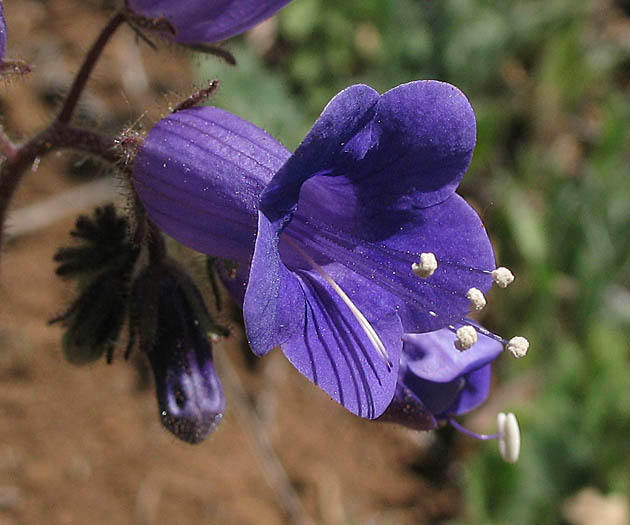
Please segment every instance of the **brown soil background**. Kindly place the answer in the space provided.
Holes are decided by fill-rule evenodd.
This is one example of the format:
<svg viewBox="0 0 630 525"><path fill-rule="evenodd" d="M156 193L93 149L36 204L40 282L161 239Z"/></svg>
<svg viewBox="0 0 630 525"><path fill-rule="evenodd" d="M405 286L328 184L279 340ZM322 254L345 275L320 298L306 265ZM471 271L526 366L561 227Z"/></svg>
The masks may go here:
<svg viewBox="0 0 630 525"><path fill-rule="evenodd" d="M60 347L61 328L45 323L73 299L73 286L54 277L53 253L66 242L75 217L71 216L26 237L13 240L3 249L0 279L0 525L29 524L156 524L179 523L277 524L289 522L250 432L255 431L268 437L308 515L317 523L434 523L458 516L461 497L456 487L461 464L450 461L452 452L433 436L414 434L389 425L369 423L348 414L302 377L276 352L258 363L254 372L244 365L240 332L218 347L220 371L230 365L245 383L252 406L257 406L260 422L253 427L242 424L243 403L238 403L228 387L228 409L221 427L205 442L194 447L180 442L160 427L152 385L142 380L142 365L134 367L118 357L110 367L103 362L79 369L64 362ZM22 58L36 67L31 75L2 81L0 85L0 114L6 130L17 141L41 129L59 106L59 98L108 15L89 2L10 0L4 2L9 36L8 58ZM163 46L159 54L137 43L131 31L123 27L108 46L80 106L83 121L115 133L130 126L145 111L142 121L146 127L192 89L188 55ZM81 182L68 171L104 172L73 154L63 153L43 158L38 170L27 175L12 208L39 201ZM144 63L149 83L139 87L123 77Z"/></svg>

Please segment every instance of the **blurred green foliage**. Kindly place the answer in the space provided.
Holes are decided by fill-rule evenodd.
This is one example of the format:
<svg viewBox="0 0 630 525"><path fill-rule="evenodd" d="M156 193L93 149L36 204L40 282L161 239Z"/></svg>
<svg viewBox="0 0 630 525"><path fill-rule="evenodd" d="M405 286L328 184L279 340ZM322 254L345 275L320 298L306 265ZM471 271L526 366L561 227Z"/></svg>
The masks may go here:
<svg viewBox="0 0 630 525"><path fill-rule="evenodd" d="M478 117L478 144L473 163L459 190L481 213L496 246L499 262L514 269L518 280L506 291L493 292L484 324L504 335L525 334L533 344L529 357L516 363L506 358L498 362L496 388L507 393L520 417L523 433L522 459L516 466L504 465L493 447L481 446L466 466L464 521L475 523L560 523L562 502L585 486L630 495L630 82L629 5L625 1L543 0L363 0L354 3L331 0L295 0L271 23L230 46L240 62L237 68L222 67L214 59L200 64L200 77L220 77L224 86L216 101L268 130L291 149L296 146L331 96L350 84L364 82L381 91L411 80L435 78L453 83L468 95ZM534 392L514 400L508 392ZM514 387L526 382L531 388Z"/></svg>

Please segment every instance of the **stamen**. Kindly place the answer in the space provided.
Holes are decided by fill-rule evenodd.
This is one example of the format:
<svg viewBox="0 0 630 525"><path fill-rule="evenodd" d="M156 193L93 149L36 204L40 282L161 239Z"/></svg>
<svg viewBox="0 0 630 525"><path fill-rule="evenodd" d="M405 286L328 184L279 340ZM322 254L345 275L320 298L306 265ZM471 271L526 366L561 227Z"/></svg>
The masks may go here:
<svg viewBox="0 0 630 525"><path fill-rule="evenodd" d="M466 319L467 323L474 327L477 331L483 335L503 344L503 345L507 345L508 341L502 337L490 331L484 327L480 325L471 319Z"/></svg>
<svg viewBox="0 0 630 525"><path fill-rule="evenodd" d="M434 273L438 266L437 260L434 254L429 252L430 253L420 253L420 263L413 263L411 267L414 274L417 276L425 279L429 277Z"/></svg>
<svg viewBox="0 0 630 525"><path fill-rule="evenodd" d="M505 288L514 281L514 276L512 272L508 269L504 267L500 267L490 272L494 282L501 288Z"/></svg>
<svg viewBox="0 0 630 525"><path fill-rule="evenodd" d="M448 417L447 420L451 426L458 431L475 439L484 440L500 439L503 435L499 433L493 434L480 434L473 432L468 429L464 427L451 417Z"/></svg>
<svg viewBox="0 0 630 525"><path fill-rule="evenodd" d="M478 311L482 310L486 305L486 300L484 294L478 289L473 287L469 289L465 297L470 300L471 309Z"/></svg>
<svg viewBox="0 0 630 525"><path fill-rule="evenodd" d="M529 342L526 338L519 336L514 337L508 341L500 336L488 330L471 319L465 320L480 333L501 343L505 346L505 350L511 353L516 358L520 358L526 355L530 346ZM454 332L454 327L450 326L448 327Z"/></svg>
<svg viewBox="0 0 630 525"><path fill-rule="evenodd" d="M497 439L498 441L500 456L508 463L514 463L518 460L520 453L520 429L516 418L513 413L499 413L497 416L498 433L494 434L479 434L471 431L460 424L451 417L447 417L446 420L451 426L460 432L473 438L481 440L486 440Z"/></svg>
<svg viewBox="0 0 630 525"><path fill-rule="evenodd" d="M477 341L478 337L477 332L473 326L465 325L457 329L456 333L456 337L455 346L459 351L464 351L472 347Z"/></svg>
<svg viewBox="0 0 630 525"><path fill-rule="evenodd" d="M327 272L319 265L303 250L294 242L290 238L286 237L283 239L300 254L320 275L328 283L350 310L376 351L381 360L386 364L388 371L392 371L393 365L391 359L382 341L370 323L348 296Z"/></svg>
<svg viewBox="0 0 630 525"><path fill-rule="evenodd" d="M499 450L502 457L507 463L514 463L518 460L520 452L520 429L516 418L513 413L499 413L497 416L497 421L500 437L498 438Z"/></svg>
<svg viewBox="0 0 630 525"><path fill-rule="evenodd" d="M509 340L506 346L506 350L512 354L516 359L523 357L527 354L529 347L529 341L525 338L520 336L516 336Z"/></svg>

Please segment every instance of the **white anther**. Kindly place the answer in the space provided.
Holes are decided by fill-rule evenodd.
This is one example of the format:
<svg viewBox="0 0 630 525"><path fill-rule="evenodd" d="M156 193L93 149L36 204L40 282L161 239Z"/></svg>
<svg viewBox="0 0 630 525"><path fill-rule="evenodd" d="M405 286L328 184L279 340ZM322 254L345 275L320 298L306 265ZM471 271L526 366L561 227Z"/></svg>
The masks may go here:
<svg viewBox="0 0 630 525"><path fill-rule="evenodd" d="M426 278L430 277L434 273L438 266L437 260L434 254L429 252L430 253L420 253L420 263L412 263L412 270L415 275L422 278Z"/></svg>
<svg viewBox="0 0 630 525"><path fill-rule="evenodd" d="M478 338L477 333L474 327L469 325L465 325L456 330L456 337L455 346L459 351L464 351L472 347L476 343Z"/></svg>
<svg viewBox="0 0 630 525"><path fill-rule="evenodd" d="M499 267L491 272L492 277L494 282L501 288L505 288L514 281L514 276L512 272L507 268L503 267Z"/></svg>
<svg viewBox="0 0 630 525"><path fill-rule="evenodd" d="M473 287L469 289L465 297L470 300L471 309L478 311L482 310L486 305L486 299L483 293L478 289Z"/></svg>
<svg viewBox="0 0 630 525"><path fill-rule="evenodd" d="M510 339L506 345L505 349L513 355L516 359L523 357L527 354L529 347L529 342L525 337L517 336Z"/></svg>
<svg viewBox="0 0 630 525"><path fill-rule="evenodd" d="M517 419L513 413L498 413L497 418L498 432L501 434L498 440L500 454L504 461L508 463L514 463L518 460L520 452L520 431Z"/></svg>

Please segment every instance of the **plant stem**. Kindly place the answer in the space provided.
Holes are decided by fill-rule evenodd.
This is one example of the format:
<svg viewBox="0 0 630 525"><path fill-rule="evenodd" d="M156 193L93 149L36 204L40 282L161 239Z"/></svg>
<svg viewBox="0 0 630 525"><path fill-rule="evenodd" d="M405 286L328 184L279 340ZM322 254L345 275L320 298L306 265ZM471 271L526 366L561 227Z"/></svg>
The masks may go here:
<svg viewBox="0 0 630 525"><path fill-rule="evenodd" d="M68 148L90 153L112 164L119 164L120 158L116 150L117 145L113 138L88 130L73 127L69 124L85 86L105 46L117 29L126 19L125 13L121 10L114 14L105 26L87 54L75 78L58 116L49 127L22 145L17 147L0 129L0 153L7 158L0 170L0 250L2 246L4 224L9 205L20 182L30 165L38 158L53 150Z"/></svg>
<svg viewBox="0 0 630 525"><path fill-rule="evenodd" d="M121 155L119 152L117 138L90 130L67 125L62 125L58 124L53 126L54 132L54 142L49 149L72 149L93 155L110 164L115 165L120 169L125 171L125 167L121 165Z"/></svg>
<svg viewBox="0 0 630 525"><path fill-rule="evenodd" d="M17 152L17 148L15 145L5 133L3 129L0 126L0 154L5 156L9 160L15 156Z"/></svg>
<svg viewBox="0 0 630 525"><path fill-rule="evenodd" d="M82 65L74 80L70 90L65 100L61 110L56 120L62 123L69 123L91 73L99 58L106 44L117 29L126 19L125 14L121 11L117 11L106 25L86 56Z"/></svg>
<svg viewBox="0 0 630 525"><path fill-rule="evenodd" d="M9 205L21 179L36 159L53 150L60 149L72 149L88 153L120 168L125 169L119 165L121 159L117 151L117 143L115 138L89 130L78 128L56 121L48 128L21 146L15 149L2 166L0 173L0 248L2 247L4 224Z"/></svg>

